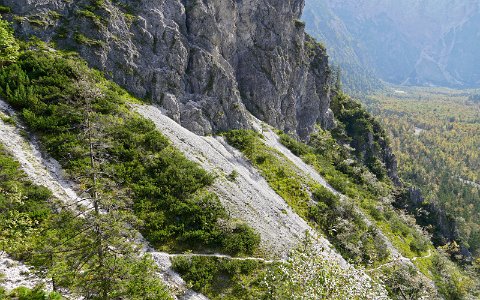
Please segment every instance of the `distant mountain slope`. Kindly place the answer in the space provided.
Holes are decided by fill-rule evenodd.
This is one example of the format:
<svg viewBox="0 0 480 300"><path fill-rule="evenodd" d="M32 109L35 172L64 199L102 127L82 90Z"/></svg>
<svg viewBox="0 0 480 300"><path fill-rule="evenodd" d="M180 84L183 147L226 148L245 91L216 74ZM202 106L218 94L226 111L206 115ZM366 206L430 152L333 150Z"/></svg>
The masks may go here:
<svg viewBox="0 0 480 300"><path fill-rule="evenodd" d="M403 0L399 1L355 1L351 0L341 1L308 0L303 18L306 22L307 30L314 36L322 40L332 49L330 54L335 62L343 67L348 76L365 77L369 69L382 80L395 84L464 87L478 86L480 79L479 64L476 58L480 44L476 38L480 32L479 1L440 0L436 1ZM349 75L352 69L355 75ZM357 66L364 66L363 70ZM356 66L357 70L351 66Z"/></svg>
<svg viewBox="0 0 480 300"><path fill-rule="evenodd" d="M324 1L320 0L306 1L303 18L306 23L307 32L316 39L326 44L328 53L334 65L341 67L342 73L341 75L344 86L349 92L361 91L365 92L382 86L381 82L375 75L372 68L370 68L363 63L362 59L358 54L362 54L354 48L355 38L349 31L343 20L332 11Z"/></svg>

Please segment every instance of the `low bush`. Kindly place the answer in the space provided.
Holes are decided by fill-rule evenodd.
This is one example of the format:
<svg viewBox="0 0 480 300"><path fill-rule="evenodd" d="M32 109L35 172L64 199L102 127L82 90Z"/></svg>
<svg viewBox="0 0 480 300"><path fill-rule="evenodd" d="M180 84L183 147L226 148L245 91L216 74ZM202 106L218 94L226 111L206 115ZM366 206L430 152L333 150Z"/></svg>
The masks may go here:
<svg viewBox="0 0 480 300"><path fill-rule="evenodd" d="M262 299L263 293L263 289L261 285L264 274L265 264L252 260L241 261L210 257L178 257L173 260L173 269L179 273L184 279L194 290L202 293L213 300L220 299Z"/></svg>

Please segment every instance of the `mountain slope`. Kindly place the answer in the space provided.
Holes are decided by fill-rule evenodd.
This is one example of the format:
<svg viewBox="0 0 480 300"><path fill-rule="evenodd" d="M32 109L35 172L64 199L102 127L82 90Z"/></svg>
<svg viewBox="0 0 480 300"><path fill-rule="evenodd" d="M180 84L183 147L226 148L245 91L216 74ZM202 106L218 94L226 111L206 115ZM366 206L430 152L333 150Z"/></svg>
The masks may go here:
<svg viewBox="0 0 480 300"><path fill-rule="evenodd" d="M27 201L17 201L16 183L28 190L33 184L21 178L20 166L9 158L1 161L10 168L7 193L0 194L4 224L16 223L12 210L36 221L24 224L28 230L13 225L13 233L26 232L24 238L15 238L8 226L1 232L12 257L34 267L41 276L51 280L54 290L91 298L114 299L123 298L160 299L197 297L187 289L178 274L197 292L212 298L259 299L275 294L274 299L337 298L400 298L405 292L414 297L441 298L440 293L457 295L470 293L467 276L432 245L411 217L391 207L400 186L394 184L396 163L388 145L388 139L381 127L360 105L331 85L331 73L324 47L305 35L300 16L303 1L185 2L173 1L138 1L130 5L121 1L47 1L41 3L2 1L12 6L1 10L15 23L17 54L0 62L0 95L14 108L16 117L2 116L1 123L10 127L24 124L26 132L37 139L42 155L54 157L64 171L47 182L37 182L49 188L27 194ZM77 208L65 207L49 190L68 178L75 191L93 205ZM109 76L138 96L149 96L142 100L104 78ZM7 138L8 130L2 133L9 150L18 147ZM201 24L211 24L215 30L204 32ZM197 135L222 132L220 137ZM298 283L294 289L289 288L290 281ZM41 160L38 169L47 169ZM2 21L6 33L13 34ZM92 70L87 63L104 71Z"/></svg>
<svg viewBox="0 0 480 300"><path fill-rule="evenodd" d="M312 235L316 235L313 229L292 212L287 214L289 207L267 186L260 180L252 180L250 176L260 177L248 167L246 172L240 172L240 168L245 168L248 163L238 158L231 162L232 154L239 156L231 148L227 148L221 152L228 157L222 160L222 156L217 156L222 147L213 140L195 135L161 114L158 109L151 107L150 110L155 121L163 120L164 127L158 127L164 131L174 133L170 136L180 143L182 139L190 141L184 146L178 145L187 153L197 153L198 156L193 157L203 163L205 158L213 161L206 165L210 169L215 170L223 166L239 169L238 183L242 183L242 177L246 175L247 184L240 185L247 189L258 191L264 201L258 202L259 198L246 192L230 187L223 180L218 179L218 193L225 205L230 201L234 202L229 206L233 210L240 208L241 212L238 217L246 220L259 229L264 239L265 255L285 255L289 249L293 248L301 241L304 231L310 231ZM28 150L15 149L19 145L25 144L24 140L13 126L5 123L3 118L1 122L3 130L0 135L7 146L22 160L31 179L55 191L63 189L57 189L58 182L66 182L62 179L50 178L48 168L44 166L40 157L33 154ZM320 239L316 246L319 257L323 257L331 263L337 262L341 268L349 267L345 260L334 251L325 239ZM178 281L168 268L169 264L163 261L165 255L152 252L153 259L161 263L161 268L167 267L164 278L178 285ZM359 273L354 279L360 284L359 288L370 280L366 275ZM72 199L57 192L58 197L69 205ZM300 228L293 235L289 233L292 229L290 225L300 223ZM37 133L41 135L42 144L48 143L45 137L46 132L37 129ZM75 160L75 155L67 161L61 159L61 164L66 167ZM287 248L277 241L283 239L290 234L290 238L286 240ZM187 291L185 295L186 299L194 299L195 294ZM58 62L63 60L59 56L46 52ZM57 146L64 147L63 142L50 148L51 154ZM18 250L7 250L14 255L19 255ZM176 293L185 291L174 285ZM7 111L14 112L6 105L1 106ZM34 127L31 119L27 118L30 128ZM259 209L252 209L257 203L263 206ZM20 100L8 93L11 100L15 103L15 99ZM74 203L77 203L78 196L72 195ZM57 176L63 173L57 168ZM27 115L23 109L23 119ZM65 184L69 187L76 184ZM255 200L249 205L248 201ZM26 149L32 147L27 144ZM79 180L75 176L72 180ZM72 153L68 149L66 153ZM243 208L247 203L247 209ZM257 216L260 212L262 217ZM224 194L222 190L228 194ZM280 230L283 226L284 230Z"/></svg>
<svg viewBox="0 0 480 300"><path fill-rule="evenodd" d="M27 36L34 34L65 48L75 49L94 67L105 72L112 79L138 97L150 100L160 105L175 120L194 132L204 134L235 128L247 127L246 109L262 120L285 131L296 132L305 138L317 122L328 128L332 120L328 112L329 94L326 72L328 65L325 51L305 36L303 24L299 20L304 0L279 1L270 0L258 5L258 0L227 3L219 0L207 3L200 1L187 3L177 0L170 0L159 3L152 1L73 1L49 0L36 5L24 0L1 0L0 4L11 7L13 13L21 15L14 22L17 32Z"/></svg>
<svg viewBox="0 0 480 300"><path fill-rule="evenodd" d="M449 0L437 1L335 1L308 0L307 5L308 9L304 15L308 32L328 44L332 50L334 61L350 70L352 63L373 71L377 77L387 82L396 84L465 87L478 86L479 74L475 72L477 61L474 56L479 42L474 38L478 33L478 25L479 1L453 1ZM362 71L356 70L356 76L362 76ZM318 26L319 21L327 26Z"/></svg>

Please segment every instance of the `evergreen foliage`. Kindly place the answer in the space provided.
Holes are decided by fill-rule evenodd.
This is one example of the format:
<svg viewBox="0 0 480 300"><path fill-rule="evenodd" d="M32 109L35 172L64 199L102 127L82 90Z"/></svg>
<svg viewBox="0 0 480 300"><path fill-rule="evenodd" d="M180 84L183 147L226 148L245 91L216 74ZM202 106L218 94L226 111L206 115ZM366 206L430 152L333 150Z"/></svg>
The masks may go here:
<svg viewBox="0 0 480 300"><path fill-rule="evenodd" d="M112 211L98 215L84 211L81 218L68 207L52 198L51 193L45 188L34 185L26 179L25 174L19 170L19 164L15 161L0 147L0 239L3 251L18 259L36 267L36 271L43 277L51 279L55 291L66 287L73 294L82 296L86 299L116 299L127 296L131 299L170 299L165 287L157 276L153 261L147 256L139 256L138 248L133 241L131 233L125 225L126 218L131 218L127 212ZM34 290L18 289L3 296L7 299L60 299L55 293L48 296L39 288Z"/></svg>
<svg viewBox="0 0 480 300"><path fill-rule="evenodd" d="M15 61L18 56L19 46L16 40L13 35L13 31L8 22L4 20L0 17L0 66L9 64Z"/></svg>
<svg viewBox="0 0 480 300"><path fill-rule="evenodd" d="M422 195L414 194L415 203L407 201L410 195L406 195L399 204L415 215L419 223L425 225L431 232L437 245L442 246L455 240L469 249L476 258L480 255L480 167L480 157L478 149L480 142L480 116L477 103L470 101L476 97L468 91L457 91L444 89L410 88L404 90L405 94L393 93L379 93L366 98L367 105L372 112L378 115L385 127L388 128L393 138L393 147L397 155L400 176L413 191L418 190ZM463 256L458 252L452 252L453 256Z"/></svg>
<svg viewBox="0 0 480 300"><path fill-rule="evenodd" d="M171 146L165 137L158 132L152 123L131 112L127 105L127 101L135 101L119 87L105 80L100 73L91 70L75 55L36 49L23 51L17 63L5 67L0 70L0 92L5 99L19 111L28 127L38 134L45 149L64 166L74 180L84 187L92 199L92 186L103 201L111 202L106 207L118 205L117 201L132 209L143 224L139 227L146 238L156 246L166 250L202 249L207 250L228 249L229 254L239 254L244 251L252 252L258 243L258 238L243 226L238 225L233 233L219 224L218 219L229 219L215 195L205 190L215 179L196 164L189 161L178 151ZM252 240L247 248L239 244L230 244L237 238L228 238L230 234ZM93 173L97 173L97 183L92 184ZM91 157L96 157L92 165Z"/></svg>
<svg viewBox="0 0 480 300"><path fill-rule="evenodd" d="M380 125L366 110L362 105L340 91L337 91L332 100L331 108L335 116L339 123L332 133L335 138L339 143L348 144L354 149L355 156L373 173L381 180L387 179L387 173L385 168L384 155L385 148L388 144L388 139L386 133Z"/></svg>

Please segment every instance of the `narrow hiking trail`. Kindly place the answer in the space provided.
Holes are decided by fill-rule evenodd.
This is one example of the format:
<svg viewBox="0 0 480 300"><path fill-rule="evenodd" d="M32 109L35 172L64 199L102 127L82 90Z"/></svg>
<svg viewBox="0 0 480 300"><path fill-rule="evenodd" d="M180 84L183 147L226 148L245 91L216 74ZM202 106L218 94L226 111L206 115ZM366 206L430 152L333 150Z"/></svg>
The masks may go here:
<svg viewBox="0 0 480 300"><path fill-rule="evenodd" d="M415 257L410 260L415 261L418 259L421 259L430 258L432 255L431 249L428 249L428 254L425 256L419 257Z"/></svg>
<svg viewBox="0 0 480 300"><path fill-rule="evenodd" d="M256 127L262 129L258 132L261 132L265 138L264 142L268 146L272 147L277 150L289 160L293 163L299 172L299 175L305 178L313 180L340 197L341 201L346 201L347 197L335 189L311 166L306 163L299 157L295 155L281 143L279 137L268 125L266 129L260 125ZM393 246L393 245L389 238L381 231L379 231L380 236L388 248L392 259L391 261L383 265L383 267L390 266L397 262L399 262L410 265L416 268L418 271L430 285L435 286L434 282L418 270L414 263L416 259L430 257L431 253L425 257L418 257L410 259L403 256L397 248ZM367 225L370 226L374 224L369 217L358 207L358 211Z"/></svg>
<svg viewBox="0 0 480 300"><path fill-rule="evenodd" d="M399 259L391 260L391 261L376 267L376 268L366 270L367 273L373 272L377 270L381 269L385 267L394 265L398 262L404 261L408 262L408 261L412 262L418 260L416 259L421 259L430 258L432 255L431 249L429 249L428 252L429 253L425 256L418 257L414 257L410 259L403 257L397 258Z"/></svg>
<svg viewBox="0 0 480 300"><path fill-rule="evenodd" d="M276 257L286 257L293 248L305 237L306 231L317 238L315 231L299 216L289 206L269 185L256 169L244 158L243 154L231 146L221 137L199 136L189 131L164 114L158 107L151 105L131 105L137 112L144 117L153 121L156 126L173 144L177 148L183 152L189 159L198 163L206 170L218 175L211 189L218 195L224 206L232 217L244 220L261 235L262 243L268 253L274 253ZM319 237L319 254L328 259L336 260L342 267L347 265L346 261L333 249L331 244L324 237ZM236 179L231 181L225 178L234 171L237 173Z"/></svg>
<svg viewBox="0 0 480 300"><path fill-rule="evenodd" d="M171 258L182 257L186 258L199 257L203 257L216 258L229 260L236 261L254 261L261 262L267 264L282 263L287 261L284 259L272 260L256 257L234 257L227 255L220 254L216 254L182 253L177 254L165 253L161 253L162 255L166 255L170 257Z"/></svg>

